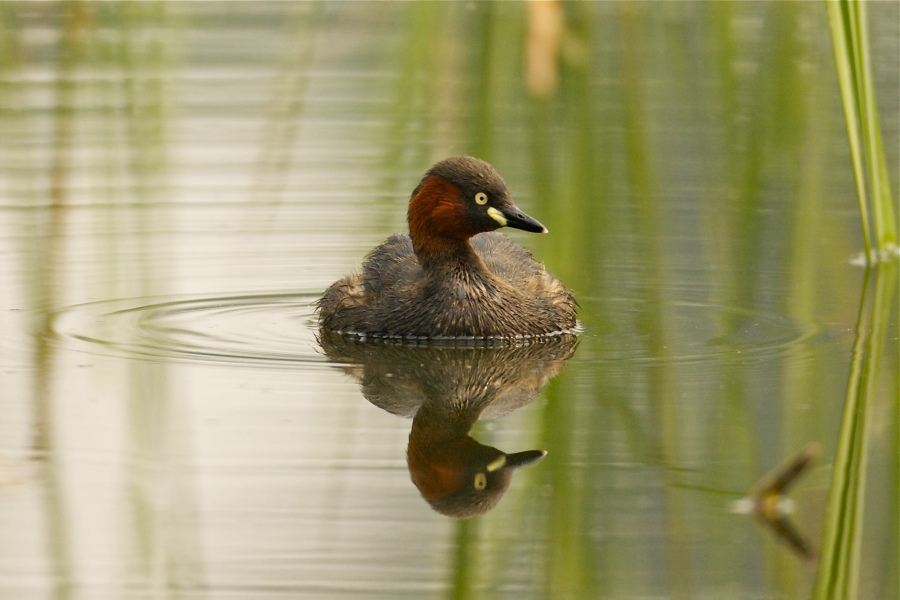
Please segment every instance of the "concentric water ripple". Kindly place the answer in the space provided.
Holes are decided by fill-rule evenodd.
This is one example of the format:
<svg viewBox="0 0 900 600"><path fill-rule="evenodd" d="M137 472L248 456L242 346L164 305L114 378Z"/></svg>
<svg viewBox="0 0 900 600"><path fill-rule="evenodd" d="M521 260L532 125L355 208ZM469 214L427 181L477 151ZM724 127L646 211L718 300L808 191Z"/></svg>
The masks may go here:
<svg viewBox="0 0 900 600"><path fill-rule="evenodd" d="M275 293L196 298L134 298L79 304L57 312L51 334L61 344L93 353L154 359L297 367L327 362L316 339L314 304L317 294ZM634 300L606 301L605 312L590 299L582 301L583 312L595 312L581 336L597 340L586 360L608 361L695 362L728 355L776 356L798 346L816 332L816 328L780 315L766 315L704 303L672 303L654 308L634 304ZM653 342L646 326L638 325L656 310L657 324L665 328L664 348Z"/></svg>
<svg viewBox="0 0 900 600"><path fill-rule="evenodd" d="M596 316L587 330L600 339L592 353L593 360L629 360L654 363L667 362L681 363L714 360L728 356L748 358L771 357L794 351L822 332L814 323L797 320L783 314L750 310L713 303L681 301L652 305L629 298L610 298L603 301L603 308L598 307L600 300L588 298L580 300L582 307Z"/></svg>
<svg viewBox="0 0 900 600"><path fill-rule="evenodd" d="M81 350L94 353L161 359L244 364L289 364L293 367L324 361L315 338L313 294L275 293L197 298L138 298L104 301L72 306L57 313L53 323L52 335L64 345L80 345Z"/></svg>

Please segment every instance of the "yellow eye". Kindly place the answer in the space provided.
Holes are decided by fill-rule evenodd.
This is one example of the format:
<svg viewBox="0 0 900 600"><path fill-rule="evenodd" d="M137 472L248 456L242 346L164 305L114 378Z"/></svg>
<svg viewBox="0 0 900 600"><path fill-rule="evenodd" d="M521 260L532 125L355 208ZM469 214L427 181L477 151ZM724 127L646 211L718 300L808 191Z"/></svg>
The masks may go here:
<svg viewBox="0 0 900 600"><path fill-rule="evenodd" d="M475 195L475 202L480 205L484 205L488 202L488 198L487 194L483 192L480 192Z"/></svg>
<svg viewBox="0 0 900 600"><path fill-rule="evenodd" d="M483 473L478 473L475 477L474 482L474 486L476 490L482 490L486 488L487 482L487 476Z"/></svg>

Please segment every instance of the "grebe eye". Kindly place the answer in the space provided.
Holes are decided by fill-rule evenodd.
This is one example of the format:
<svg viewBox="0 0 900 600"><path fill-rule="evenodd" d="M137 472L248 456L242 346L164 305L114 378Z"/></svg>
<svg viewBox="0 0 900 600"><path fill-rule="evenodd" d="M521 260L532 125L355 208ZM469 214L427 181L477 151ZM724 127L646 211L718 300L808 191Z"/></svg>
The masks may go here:
<svg viewBox="0 0 900 600"><path fill-rule="evenodd" d="M485 205L488 201L488 197L486 193L482 192L478 192L475 196L474 198L476 203L480 205Z"/></svg>
<svg viewBox="0 0 900 600"><path fill-rule="evenodd" d="M483 473L477 473L474 480L474 486L476 490L482 490L486 488L487 484L487 476Z"/></svg>

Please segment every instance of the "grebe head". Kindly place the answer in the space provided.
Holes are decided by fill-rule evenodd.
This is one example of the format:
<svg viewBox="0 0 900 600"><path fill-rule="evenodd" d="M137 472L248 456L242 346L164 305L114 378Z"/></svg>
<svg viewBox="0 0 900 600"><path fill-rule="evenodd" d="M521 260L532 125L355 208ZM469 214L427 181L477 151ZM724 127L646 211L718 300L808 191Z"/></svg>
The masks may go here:
<svg viewBox="0 0 900 600"><path fill-rule="evenodd" d="M410 202L408 216L411 237L417 252L431 240L464 240L479 233L492 231L505 226L537 233L546 233L547 229L539 222L526 214L513 203L510 193L502 177L491 165L477 158L464 156L445 159L435 164L425 175L413 192Z"/></svg>
<svg viewBox="0 0 900 600"><path fill-rule="evenodd" d="M485 513L495 506L508 489L514 470L541 460L547 453L542 450L532 450L507 454L494 447L481 444L469 437L448 440L441 443L430 443L426 439L420 448L412 433L407 458L411 479L427 502L437 511L447 516L458 518L468 518Z"/></svg>

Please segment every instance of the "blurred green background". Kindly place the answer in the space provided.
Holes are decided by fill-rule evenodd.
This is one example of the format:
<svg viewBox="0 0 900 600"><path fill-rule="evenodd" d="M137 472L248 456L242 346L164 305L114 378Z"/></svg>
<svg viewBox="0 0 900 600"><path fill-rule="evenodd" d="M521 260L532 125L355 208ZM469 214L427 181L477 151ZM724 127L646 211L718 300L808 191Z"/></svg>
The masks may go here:
<svg viewBox="0 0 900 600"><path fill-rule="evenodd" d="M896 261L867 269L857 197L826 6L819 2L6 2L0 3L0 311L0 532L0 596L20 598L256 597L513 598L894 598L898 587L898 327ZM403 230L409 193L433 161L462 152L489 160L504 175L519 206L549 227L550 235L512 234L577 293L584 332L571 363L530 406L476 427L476 438L507 450L546 447L548 458L518 474L506 498L487 516L457 523L431 512L409 481L404 454L410 424L365 402L355 383L323 359L314 340L311 301L389 234ZM792 490L795 526L823 559L806 561L732 506L760 477L810 442L821 443L822 455ZM900 99L900 3L868 2L868 45L890 185L897 197Z"/></svg>

